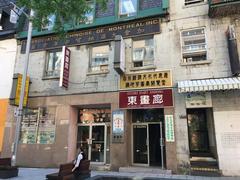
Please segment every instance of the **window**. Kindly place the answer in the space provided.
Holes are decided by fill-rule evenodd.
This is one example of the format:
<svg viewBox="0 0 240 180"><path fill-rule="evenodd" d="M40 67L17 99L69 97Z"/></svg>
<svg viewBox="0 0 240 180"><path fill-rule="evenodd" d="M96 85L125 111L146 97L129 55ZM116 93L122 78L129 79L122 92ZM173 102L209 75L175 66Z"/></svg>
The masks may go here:
<svg viewBox="0 0 240 180"><path fill-rule="evenodd" d="M182 63L188 63L200 61L205 60L207 60L207 52L205 34L205 29L203 28L199 28L197 29L185 30L181 32L182 44Z"/></svg>
<svg viewBox="0 0 240 180"><path fill-rule="evenodd" d="M56 17L55 15L50 15L47 19L47 24L42 27L42 30L52 30L53 29Z"/></svg>
<svg viewBox="0 0 240 180"><path fill-rule="evenodd" d="M205 1L203 0L185 0L185 5L189 5L198 3L203 2Z"/></svg>
<svg viewBox="0 0 240 180"><path fill-rule="evenodd" d="M122 17L126 17L135 16L137 13L137 0L119 0L119 16Z"/></svg>
<svg viewBox="0 0 240 180"><path fill-rule="evenodd" d="M59 77L60 75L61 62L62 56L62 51L49 51L47 54L47 59L46 63L45 72L44 76L47 77Z"/></svg>
<svg viewBox="0 0 240 180"><path fill-rule="evenodd" d="M94 2L88 1L90 2L87 2L89 9L90 7L89 11L84 14L83 19L80 20L78 24L78 25L81 24L89 24L93 23L94 17L94 9L95 5Z"/></svg>
<svg viewBox="0 0 240 180"><path fill-rule="evenodd" d="M90 69L91 72L104 72L108 71L109 51L109 46L107 45L101 45L103 46L98 46L92 47L91 52Z"/></svg>
<svg viewBox="0 0 240 180"><path fill-rule="evenodd" d="M89 2L89 8L90 6L91 10L85 14L86 19L85 19L84 23L86 24L90 24L93 23L94 15L94 3L93 2Z"/></svg>
<svg viewBox="0 0 240 180"><path fill-rule="evenodd" d="M137 40L133 41L133 67L141 67L145 66L154 65L154 42L152 37L147 39Z"/></svg>
<svg viewBox="0 0 240 180"><path fill-rule="evenodd" d="M15 25L10 22L10 18L9 13L8 14L5 10L1 10L3 11L0 11L0 31L5 31L14 29L14 27Z"/></svg>
<svg viewBox="0 0 240 180"><path fill-rule="evenodd" d="M56 109L55 107L51 107L45 108L47 107L40 107L42 108L28 109L24 109L23 113L23 117L21 123L20 142L24 144L53 144L55 140L55 113Z"/></svg>

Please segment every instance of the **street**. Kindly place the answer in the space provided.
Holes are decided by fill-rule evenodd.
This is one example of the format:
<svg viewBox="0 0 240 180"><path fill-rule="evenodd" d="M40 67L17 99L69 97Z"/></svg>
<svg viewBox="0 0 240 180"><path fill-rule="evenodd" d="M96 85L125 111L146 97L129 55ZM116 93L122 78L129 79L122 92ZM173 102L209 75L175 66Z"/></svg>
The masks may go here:
<svg viewBox="0 0 240 180"><path fill-rule="evenodd" d="M134 180L168 180L172 179L179 180L185 179L192 180L240 180L240 177L204 177L196 176L176 175L165 175L161 174L141 173L129 173L123 172L103 171L92 171L91 174L92 177L97 176L98 178L91 178L96 180L101 178L101 176L105 176L107 180L113 180L113 176L115 180L119 179L124 180L124 178L129 177L130 177ZM43 180L47 174L57 172L57 169L53 169L33 168L19 168L19 176L14 178L9 178L12 180ZM120 178L120 176L123 177L123 178Z"/></svg>

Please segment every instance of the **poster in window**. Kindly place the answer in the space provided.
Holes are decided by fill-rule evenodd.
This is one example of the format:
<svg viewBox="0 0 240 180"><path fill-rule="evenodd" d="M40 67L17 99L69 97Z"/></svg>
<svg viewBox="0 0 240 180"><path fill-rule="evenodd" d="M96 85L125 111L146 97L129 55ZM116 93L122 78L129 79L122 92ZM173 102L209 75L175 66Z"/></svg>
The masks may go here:
<svg viewBox="0 0 240 180"><path fill-rule="evenodd" d="M35 109L25 109L23 113L23 118L21 124L20 142L24 144L53 144L55 140L55 117L54 119L55 113L55 108L37 108Z"/></svg>

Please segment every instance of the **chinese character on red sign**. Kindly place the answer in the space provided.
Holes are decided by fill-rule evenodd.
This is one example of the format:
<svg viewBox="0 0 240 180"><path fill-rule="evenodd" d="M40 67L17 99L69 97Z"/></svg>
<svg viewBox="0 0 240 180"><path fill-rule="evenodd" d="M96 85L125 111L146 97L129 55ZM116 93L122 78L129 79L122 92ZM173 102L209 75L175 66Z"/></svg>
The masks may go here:
<svg viewBox="0 0 240 180"><path fill-rule="evenodd" d="M173 106L173 100L172 93L172 89L165 89L163 90L157 90L137 91L130 91L120 92L119 97L119 107L122 108L133 108L131 109L138 108L142 108L151 107L156 108L169 107Z"/></svg>
<svg viewBox="0 0 240 180"><path fill-rule="evenodd" d="M70 49L66 48L68 47L63 46L63 56L61 70L60 79L59 86L62 87L68 88L69 79L70 65L70 56L71 52Z"/></svg>

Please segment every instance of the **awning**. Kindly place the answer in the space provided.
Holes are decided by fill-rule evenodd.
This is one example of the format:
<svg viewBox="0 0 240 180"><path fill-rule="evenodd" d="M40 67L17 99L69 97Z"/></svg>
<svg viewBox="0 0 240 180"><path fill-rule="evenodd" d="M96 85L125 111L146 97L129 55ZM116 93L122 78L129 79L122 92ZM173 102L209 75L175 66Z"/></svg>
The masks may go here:
<svg viewBox="0 0 240 180"><path fill-rule="evenodd" d="M233 77L231 78L227 78L211 79L193 80L179 81L178 84L178 91L179 93L194 92L208 91L223 90L240 89L240 77Z"/></svg>

